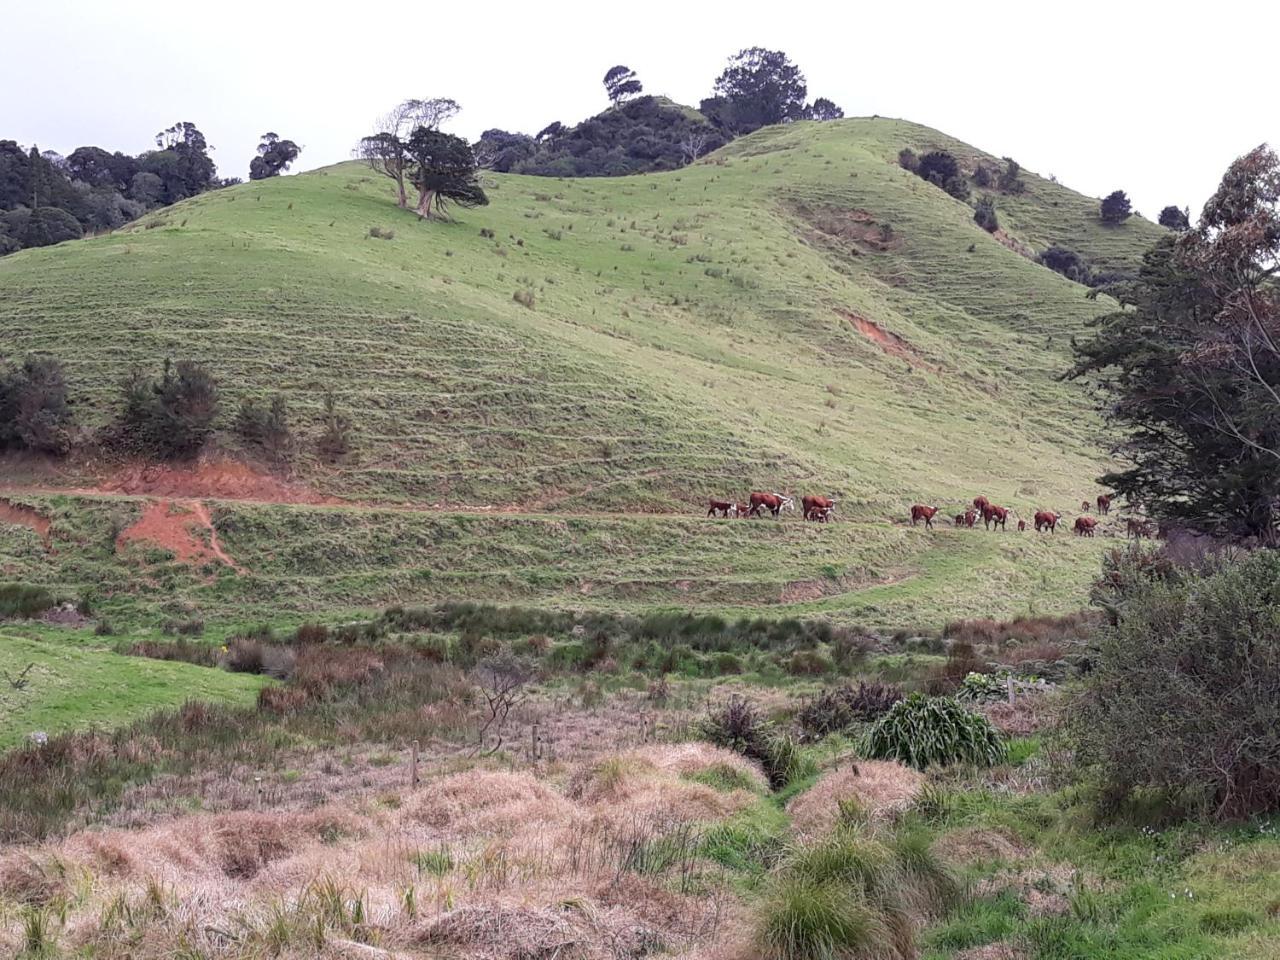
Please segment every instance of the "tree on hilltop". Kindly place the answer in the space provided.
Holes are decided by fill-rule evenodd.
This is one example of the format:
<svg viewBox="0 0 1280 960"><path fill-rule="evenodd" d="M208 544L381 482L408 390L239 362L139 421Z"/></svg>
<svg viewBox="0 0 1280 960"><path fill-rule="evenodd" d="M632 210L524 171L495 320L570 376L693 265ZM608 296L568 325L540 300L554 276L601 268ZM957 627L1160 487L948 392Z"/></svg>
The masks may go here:
<svg viewBox="0 0 1280 960"><path fill-rule="evenodd" d="M729 59L728 65L714 82L714 97L704 100L702 112L713 122L737 134L745 134L766 125L804 119L807 87L804 75L784 52L752 47L741 51Z"/></svg>
<svg viewBox="0 0 1280 960"><path fill-rule="evenodd" d="M418 126L405 146L410 162L408 175L419 193L417 212L423 218L443 216L446 205L450 202L466 207L485 205L488 200L478 180L476 158L470 145L465 139L425 126Z"/></svg>
<svg viewBox="0 0 1280 960"><path fill-rule="evenodd" d="M643 87L635 71L624 65L618 65L609 69L602 80L609 100L614 107L626 99L637 95L642 92Z"/></svg>
<svg viewBox="0 0 1280 960"><path fill-rule="evenodd" d="M816 99L806 110L808 118L818 121L828 121L844 118L844 110L827 98L821 97Z"/></svg>
<svg viewBox="0 0 1280 960"><path fill-rule="evenodd" d="M164 202L172 203L215 188L218 183L216 166L208 153L212 148L201 131L190 121L182 121L156 134L155 141L158 150L143 155L139 158L142 168L157 175L164 185Z"/></svg>
<svg viewBox="0 0 1280 960"><path fill-rule="evenodd" d="M448 98L407 99L377 119L377 132L361 139L355 151L358 158L364 160L372 170L393 180L396 185L398 206L405 209L408 205L405 181L412 162L408 149L408 141L413 132L419 128L434 130L461 111L458 102Z"/></svg>
<svg viewBox="0 0 1280 960"><path fill-rule="evenodd" d="M1170 205L1161 210L1158 220L1159 225L1177 232L1183 232L1190 229L1189 211Z"/></svg>
<svg viewBox="0 0 1280 960"><path fill-rule="evenodd" d="M274 131L263 134L258 147L258 156L252 159L250 165L250 180L259 180L277 176L296 159L301 149L293 141L280 138Z"/></svg>
<svg viewBox="0 0 1280 960"><path fill-rule="evenodd" d="M483 132L473 148L479 168L505 173L510 172L515 165L533 156L536 150L536 141L526 134L510 132L495 128Z"/></svg>
<svg viewBox="0 0 1280 960"><path fill-rule="evenodd" d="M1121 223L1129 218L1132 214L1130 201L1124 191L1116 190L1102 200L1100 206L1100 218L1104 223L1115 224Z"/></svg>

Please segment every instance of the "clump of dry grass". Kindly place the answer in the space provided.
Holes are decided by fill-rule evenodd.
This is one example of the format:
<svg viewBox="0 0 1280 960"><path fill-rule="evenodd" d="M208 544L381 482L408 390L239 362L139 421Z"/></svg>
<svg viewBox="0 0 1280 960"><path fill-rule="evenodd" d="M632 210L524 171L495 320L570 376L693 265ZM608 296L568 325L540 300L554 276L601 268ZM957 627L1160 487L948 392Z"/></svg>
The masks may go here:
<svg viewBox="0 0 1280 960"><path fill-rule="evenodd" d="M1003 701L995 701L978 706L976 710L984 716L1004 735L1010 737L1027 737L1055 727L1059 721L1060 698L1051 694L1029 694L1016 698L1013 704Z"/></svg>
<svg viewBox="0 0 1280 960"><path fill-rule="evenodd" d="M946 860L962 864L987 864L997 861L1014 862L1029 855L1030 849L1016 837L1006 830L977 827L963 827L949 832L940 837L934 845L936 852Z"/></svg>
<svg viewBox="0 0 1280 960"><path fill-rule="evenodd" d="M829 771L811 788L794 799L788 806L795 830L802 836L815 837L829 833L841 819L841 803L853 803L862 814L873 819L887 818L908 807L920 791L925 781L923 774L895 761L859 760L854 767Z"/></svg>
<svg viewBox="0 0 1280 960"><path fill-rule="evenodd" d="M471 770L428 783L406 808L407 816L444 834L459 836L478 831L493 833L508 833L531 824L568 823L576 816L575 807L566 798L529 774L484 770Z"/></svg>

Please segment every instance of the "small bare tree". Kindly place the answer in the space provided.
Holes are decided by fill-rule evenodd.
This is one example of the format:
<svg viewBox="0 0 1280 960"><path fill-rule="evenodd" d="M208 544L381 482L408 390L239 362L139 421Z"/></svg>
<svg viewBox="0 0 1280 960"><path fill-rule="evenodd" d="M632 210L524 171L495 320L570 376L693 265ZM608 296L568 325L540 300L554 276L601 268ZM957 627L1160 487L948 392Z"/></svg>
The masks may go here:
<svg viewBox="0 0 1280 960"><path fill-rule="evenodd" d="M496 735L497 741L489 752L495 752L501 747L503 740L503 731L511 711L524 702L528 695L528 684L536 677L537 667L531 660L505 652L480 661L473 672L473 679L485 703L486 715L480 727L477 751L483 748L486 739L491 731Z"/></svg>
<svg viewBox="0 0 1280 960"><path fill-rule="evenodd" d="M6 680L12 689L17 690L23 690L29 685L30 681L28 675L35 665L34 662L30 663L15 677L10 676L7 671L3 673Z"/></svg>
<svg viewBox="0 0 1280 960"><path fill-rule="evenodd" d="M709 137L705 131L693 129L680 141L680 148L687 164L692 164L701 156L706 147Z"/></svg>

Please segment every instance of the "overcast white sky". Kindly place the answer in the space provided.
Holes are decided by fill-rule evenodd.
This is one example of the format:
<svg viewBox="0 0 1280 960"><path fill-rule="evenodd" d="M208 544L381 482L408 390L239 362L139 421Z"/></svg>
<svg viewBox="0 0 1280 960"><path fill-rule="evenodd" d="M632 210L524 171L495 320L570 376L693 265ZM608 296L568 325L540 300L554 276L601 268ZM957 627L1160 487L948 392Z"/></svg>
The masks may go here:
<svg viewBox="0 0 1280 960"><path fill-rule="evenodd" d="M1280 35L1280 1L1219 2L973 2L783 3L616 0L612 2L373 3L108 0L8 0L0 17L5 29L0 71L0 136L65 153L85 143L134 153L149 148L155 132L180 120L195 121L213 145L220 175L245 177L260 134L270 129L304 146L297 170L343 160L377 114L406 97L450 96L465 107L450 129L472 138L490 126L533 133L554 119L574 123L606 106L600 77L616 62L636 68L648 91L697 105L731 53L752 44L785 50L806 73L811 98L827 95L851 116L877 114L923 122L1093 196L1126 188L1138 209L1153 219L1164 204L1191 205L1193 218L1231 160L1264 140L1280 149L1276 40Z"/></svg>

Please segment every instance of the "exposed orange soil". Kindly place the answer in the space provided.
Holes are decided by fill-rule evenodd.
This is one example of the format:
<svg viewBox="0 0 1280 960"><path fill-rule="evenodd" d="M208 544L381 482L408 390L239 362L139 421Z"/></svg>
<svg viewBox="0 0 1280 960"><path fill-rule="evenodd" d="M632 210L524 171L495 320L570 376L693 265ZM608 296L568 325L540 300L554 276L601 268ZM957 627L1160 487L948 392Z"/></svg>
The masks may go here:
<svg viewBox="0 0 1280 960"><path fill-rule="evenodd" d="M195 500L178 501L162 499L147 505L140 519L121 533L116 541L119 548L133 542L144 542L170 550L179 562L197 565L217 561L241 573L245 572L221 547L205 504ZM207 535L207 542L199 536L202 531Z"/></svg>
<svg viewBox="0 0 1280 960"><path fill-rule="evenodd" d="M7 523L25 526L35 531L48 548L50 542L51 521L32 508L13 503L0 498L0 523Z"/></svg>
<svg viewBox="0 0 1280 960"><path fill-rule="evenodd" d="M319 504L341 502L316 493L304 485L291 483L258 471L247 464L229 459L201 460L193 465L135 464L119 470L100 484L98 492L180 498L247 500L275 503Z"/></svg>
<svg viewBox="0 0 1280 960"><path fill-rule="evenodd" d="M886 353L904 360L912 364L936 373L939 368L923 359L922 355L905 340L896 334L885 330L873 321L847 310L837 310L837 313L847 319L859 333L876 344Z"/></svg>

